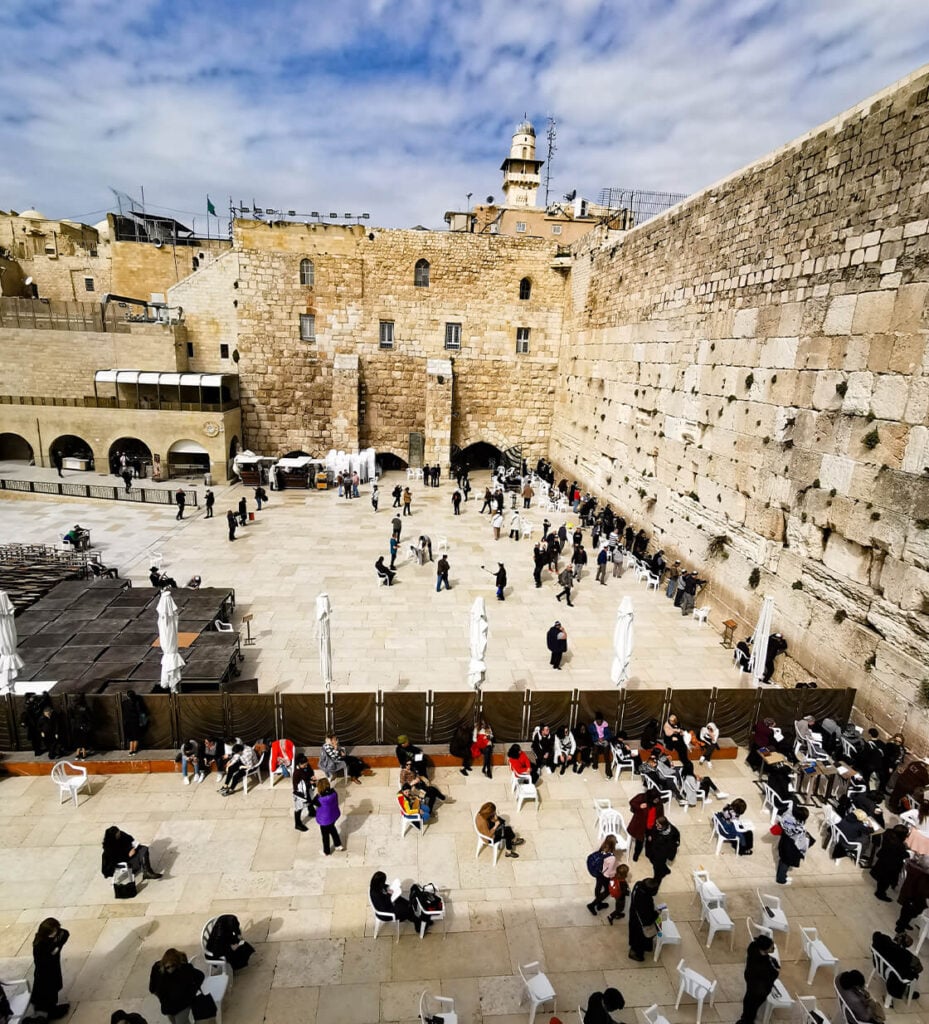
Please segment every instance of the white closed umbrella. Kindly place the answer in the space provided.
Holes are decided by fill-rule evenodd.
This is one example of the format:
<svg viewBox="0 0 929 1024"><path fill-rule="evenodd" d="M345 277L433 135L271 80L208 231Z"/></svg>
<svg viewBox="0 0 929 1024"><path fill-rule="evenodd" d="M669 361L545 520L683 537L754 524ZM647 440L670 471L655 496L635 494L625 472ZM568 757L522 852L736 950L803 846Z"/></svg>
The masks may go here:
<svg viewBox="0 0 929 1024"><path fill-rule="evenodd" d="M468 669L468 682L476 691L480 689L486 674L486 657L488 634L489 629L487 620L485 603L483 597L477 597L472 606L470 616L470 645L469 649L470 657Z"/></svg>
<svg viewBox="0 0 929 1024"><path fill-rule="evenodd" d="M768 643L773 623L774 601L772 597L765 597L757 623L751 639L751 653L748 664L748 670L752 676L753 685L757 687L763 680L767 655Z"/></svg>
<svg viewBox="0 0 929 1024"><path fill-rule="evenodd" d="M0 590L0 692L12 692L14 682L24 664L22 659L17 653L17 633L15 623L15 609L6 592Z"/></svg>
<svg viewBox="0 0 929 1024"><path fill-rule="evenodd" d="M333 680L331 638L331 606L328 594L322 593L317 595L316 603L317 636L319 648L320 670L321 678L327 690L330 688Z"/></svg>
<svg viewBox="0 0 929 1024"><path fill-rule="evenodd" d="M181 674L185 664L179 653L178 640L178 610L169 589L164 589L157 605L158 617L159 641L162 650L161 683L163 687L175 692L181 680Z"/></svg>
<svg viewBox="0 0 929 1024"><path fill-rule="evenodd" d="M610 674L613 684L621 688L625 687L629 679L631 659L634 647L634 611L630 596L624 596L618 609L613 637L613 657Z"/></svg>

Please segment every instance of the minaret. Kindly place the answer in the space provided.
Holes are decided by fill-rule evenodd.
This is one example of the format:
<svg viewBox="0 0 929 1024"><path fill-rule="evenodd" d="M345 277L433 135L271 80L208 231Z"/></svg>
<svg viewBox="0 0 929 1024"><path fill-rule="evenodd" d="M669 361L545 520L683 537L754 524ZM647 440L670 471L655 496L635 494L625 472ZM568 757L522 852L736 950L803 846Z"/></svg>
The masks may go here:
<svg viewBox="0 0 929 1024"><path fill-rule="evenodd" d="M503 182L504 204L508 206L527 207L535 207L537 194L540 184L540 169L544 162L536 159L536 135L534 127L528 120L524 120L516 129L512 137L510 156L502 162L501 169L504 173Z"/></svg>

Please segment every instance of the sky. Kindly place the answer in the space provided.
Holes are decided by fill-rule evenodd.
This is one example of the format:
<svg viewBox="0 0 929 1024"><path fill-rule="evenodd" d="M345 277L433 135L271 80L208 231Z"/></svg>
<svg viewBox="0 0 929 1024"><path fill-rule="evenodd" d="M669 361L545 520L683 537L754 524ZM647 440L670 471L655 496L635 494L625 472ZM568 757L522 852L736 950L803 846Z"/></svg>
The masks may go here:
<svg viewBox="0 0 929 1024"><path fill-rule="evenodd" d="M0 12L0 210L37 208L46 215L94 223L116 207L110 186L146 201L147 209L172 214L202 233L206 228L206 195L226 221L230 198L264 208L369 213L371 226L444 228L443 213L502 194L499 166L524 115L535 123L544 160L546 118L557 123L557 147L551 167L552 200L574 190L594 201L605 186L692 193L735 171L929 62L929 4L921 0L346 0L185 0L2 0Z"/></svg>

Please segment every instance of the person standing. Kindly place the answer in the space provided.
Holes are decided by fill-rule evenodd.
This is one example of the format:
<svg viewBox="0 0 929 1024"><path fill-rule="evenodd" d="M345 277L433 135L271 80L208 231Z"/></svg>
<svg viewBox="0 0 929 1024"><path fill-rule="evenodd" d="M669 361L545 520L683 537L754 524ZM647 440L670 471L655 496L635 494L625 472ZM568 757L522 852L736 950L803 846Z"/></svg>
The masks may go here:
<svg viewBox="0 0 929 1024"><path fill-rule="evenodd" d="M422 555L422 564L424 564L427 557L430 562L434 561L431 542L431 538L427 535L421 535L419 538L419 544Z"/></svg>
<svg viewBox="0 0 929 1024"><path fill-rule="evenodd" d="M243 495L238 502L238 514L241 526L244 527L247 525L247 520L248 516L246 499Z"/></svg>
<svg viewBox="0 0 929 1024"><path fill-rule="evenodd" d="M887 889L896 887L908 855L908 849L905 844L908 833L907 825L897 824L883 834L870 874L876 881L876 899L885 902L893 902L887 894Z"/></svg>
<svg viewBox="0 0 929 1024"><path fill-rule="evenodd" d="M503 526L503 516L501 510L497 510L493 512L491 525L493 530L494 540L500 540L500 533Z"/></svg>
<svg viewBox="0 0 929 1024"><path fill-rule="evenodd" d="M373 510L375 513L378 511L379 495L378 487L375 483L372 487L371 495L370 499Z"/></svg>
<svg viewBox="0 0 929 1024"><path fill-rule="evenodd" d="M315 809L312 803L312 794L314 783L314 773L304 752L295 756L295 764L292 781L294 816L294 826L297 831L309 831L302 820L303 812L309 810L311 816L315 816Z"/></svg>
<svg viewBox="0 0 929 1024"><path fill-rule="evenodd" d="M353 471L351 478L352 498L359 498L359 491L360 477L357 471Z"/></svg>
<svg viewBox="0 0 929 1024"><path fill-rule="evenodd" d="M186 495L183 488L179 488L175 494L175 501L177 508L176 520L182 520L184 517L184 513L186 502Z"/></svg>
<svg viewBox="0 0 929 1024"><path fill-rule="evenodd" d="M523 505L523 509L529 509L531 505L531 500L535 493L531 485L531 482L527 479L522 489Z"/></svg>
<svg viewBox="0 0 929 1024"><path fill-rule="evenodd" d="M63 928L57 919L50 917L41 922L34 937L32 947L34 966L34 977L31 996L31 1004L35 1013L26 1020L42 1021L58 1019L68 1015L70 1004L59 1004L59 994L63 986L60 958L62 949L70 937L69 932Z"/></svg>
<svg viewBox="0 0 929 1024"><path fill-rule="evenodd" d="M567 637L560 621L556 621L546 634L547 647L551 653L550 662L552 668L556 670L561 670L561 661L565 652L567 651Z"/></svg>
<svg viewBox="0 0 929 1024"><path fill-rule="evenodd" d="M406 487L403 492L403 516L410 516L412 513L411 508L412 498L412 494L409 487Z"/></svg>
<svg viewBox="0 0 929 1024"><path fill-rule="evenodd" d="M558 575L558 580L562 587L562 590L556 594L556 599L560 602L564 596L569 607L573 607L571 599L571 592L574 582L574 577L572 567L567 567Z"/></svg>
<svg viewBox="0 0 929 1024"><path fill-rule="evenodd" d="M542 584L541 575L542 571L548 563L549 558L547 545L541 541L534 546L533 553L534 566L533 577L536 588L541 588Z"/></svg>
<svg viewBox="0 0 929 1024"><path fill-rule="evenodd" d="M260 512L262 507L262 503L268 501L268 495L262 486L257 486L254 491L254 495L258 511Z"/></svg>
<svg viewBox="0 0 929 1024"><path fill-rule="evenodd" d="M128 493L131 491L132 473L129 469L125 469L121 474L125 487L125 492Z"/></svg>
<svg viewBox="0 0 929 1024"><path fill-rule="evenodd" d="M63 467L63 457L60 450L56 449L53 453L53 464L59 477L63 477L62 469Z"/></svg>
<svg viewBox="0 0 929 1024"><path fill-rule="evenodd" d="M595 918L600 910L609 908L608 900L610 880L616 876L617 860L615 855L617 840L615 835L607 835L597 850L590 854L587 859L587 866L588 872L595 880L594 896L592 901L586 905L588 910Z"/></svg>
<svg viewBox="0 0 929 1024"><path fill-rule="evenodd" d="M642 852L647 837L654 827L662 807L662 799L657 790L645 790L632 798L629 805L631 813L627 828L628 834L634 841L632 861L638 861Z"/></svg>
<svg viewBox="0 0 929 1024"><path fill-rule="evenodd" d="M485 511L492 511L493 497L490 487L488 485L485 489L483 504L479 511L482 515Z"/></svg>
<svg viewBox="0 0 929 1024"><path fill-rule="evenodd" d="M227 513L228 535L228 539L230 542L235 540L237 525L236 517L234 511L228 509Z"/></svg>
<svg viewBox="0 0 929 1024"><path fill-rule="evenodd" d="M793 811L782 815L780 819L781 833L778 842L778 861L776 878L777 884L788 885L792 883L788 875L791 868L799 867L810 846L810 837L804 826L810 813L806 807L796 806Z"/></svg>
<svg viewBox="0 0 929 1024"><path fill-rule="evenodd" d="M440 592L444 583L446 590L450 589L448 575L450 566L446 555L444 552L436 564L437 568L436 570L437 574L436 592Z"/></svg>
<svg viewBox="0 0 929 1024"><path fill-rule="evenodd" d="M336 822L341 816L337 793L331 788L328 778L322 777L316 784L316 794L312 801L315 808L315 817L320 829L324 856L330 856L330 841L334 844L334 851L342 851L343 847L336 826Z"/></svg>
<svg viewBox="0 0 929 1024"><path fill-rule="evenodd" d="M597 563L596 580L602 585L607 585L606 579L607 575L608 553L608 549L604 546L599 551L597 557Z"/></svg>
<svg viewBox="0 0 929 1024"><path fill-rule="evenodd" d="M452 501L454 515L460 515L460 509L462 498L461 490L456 489L451 496L451 503Z"/></svg>
<svg viewBox="0 0 929 1024"><path fill-rule="evenodd" d="M469 496L471 489L471 484L466 472L460 485L465 503L469 500Z"/></svg>
<svg viewBox="0 0 929 1024"><path fill-rule="evenodd" d="M400 508L402 493L402 489L399 483L392 490L393 503L392 508Z"/></svg>
<svg viewBox="0 0 929 1024"><path fill-rule="evenodd" d="M399 544L401 538L402 526L402 522L400 516L395 515L391 520L392 534Z"/></svg>
<svg viewBox="0 0 929 1024"><path fill-rule="evenodd" d="M148 725L148 712L143 700L132 690L128 690L121 701L121 707L124 736L128 743L129 757L135 756L138 751L139 743Z"/></svg>
<svg viewBox="0 0 929 1024"><path fill-rule="evenodd" d="M214 492L210 489L208 489L205 494L205 502L206 514L205 519L213 518L214 513L213 510L215 502L215 497Z"/></svg>
<svg viewBox="0 0 929 1024"><path fill-rule="evenodd" d="M461 760L462 766L459 772L466 777L470 773L473 759L471 750L472 740L472 731L470 725L463 720L458 726L449 744L449 753Z"/></svg>
<svg viewBox="0 0 929 1024"><path fill-rule="evenodd" d="M657 933L657 924L658 913L653 899L658 892L659 884L654 878L645 878L636 883L632 890L629 917L629 958L639 962L644 961L644 953L652 951L653 939Z"/></svg>
<svg viewBox="0 0 929 1024"><path fill-rule="evenodd" d="M619 1024L613 1014L623 1010L625 1006L625 1001L621 992L612 986L601 992L595 992L590 995L586 1010L584 1011L581 1024Z"/></svg>
<svg viewBox="0 0 929 1024"><path fill-rule="evenodd" d="M521 519L518 510L513 509L509 528L509 539L519 541L521 532Z"/></svg>
<svg viewBox="0 0 929 1024"><path fill-rule="evenodd" d="M389 542L390 562L390 568L391 570L395 569L395 562L399 547L399 537L396 535L392 535Z"/></svg>
<svg viewBox="0 0 929 1024"><path fill-rule="evenodd" d="M505 588L507 584L507 574L504 563L498 563L498 569L495 574L496 596L499 601L505 601Z"/></svg>
<svg viewBox="0 0 929 1024"><path fill-rule="evenodd" d="M189 963L185 954L177 949L169 948L160 959L151 968L149 984L149 991L158 998L161 1011L172 1024L187 1024L190 1020L190 1009L205 978L204 973Z"/></svg>
<svg viewBox="0 0 929 1024"><path fill-rule="evenodd" d="M588 559L586 551L582 544L575 544L572 555L572 563L575 580L579 580L583 568L587 563Z"/></svg>
<svg viewBox="0 0 929 1024"><path fill-rule="evenodd" d="M750 943L748 947L744 975L746 990L743 998L742 1011L738 1024L754 1024L758 1012L769 996L779 975L780 966L774 955L774 942L770 936L760 935Z"/></svg>
<svg viewBox="0 0 929 1024"><path fill-rule="evenodd" d="M665 876L671 873L667 864L675 859L680 843L680 832L660 812L656 819L654 828L646 837L646 856L652 864L654 881L659 884Z"/></svg>

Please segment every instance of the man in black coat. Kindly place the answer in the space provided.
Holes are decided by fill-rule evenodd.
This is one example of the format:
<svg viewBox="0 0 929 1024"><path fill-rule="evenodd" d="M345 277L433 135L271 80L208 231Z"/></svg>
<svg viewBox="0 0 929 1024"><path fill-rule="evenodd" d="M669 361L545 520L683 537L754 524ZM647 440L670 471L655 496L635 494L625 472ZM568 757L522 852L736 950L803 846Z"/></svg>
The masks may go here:
<svg viewBox="0 0 929 1024"><path fill-rule="evenodd" d="M652 864L654 881L660 884L663 878L671 872L667 862L674 862L680 843L680 831L664 817L660 815L656 820L654 828L646 835L646 855Z"/></svg>
<svg viewBox="0 0 929 1024"><path fill-rule="evenodd" d="M567 649L567 637L560 621L556 621L552 627L547 631L546 638L547 647L551 653L550 664L555 670L560 670L562 658Z"/></svg>
<svg viewBox="0 0 929 1024"><path fill-rule="evenodd" d="M748 946L744 976L746 987L741 1016L737 1024L754 1024L758 1011L767 999L779 975L779 965L773 954L774 942L769 936L761 935Z"/></svg>
<svg viewBox="0 0 929 1024"><path fill-rule="evenodd" d="M886 961L894 971L886 977L887 992L893 998L904 998L908 990L921 974L923 968L920 960L908 950L914 940L904 932L893 937L875 930L872 936L871 949ZM914 992L914 996L919 994Z"/></svg>

